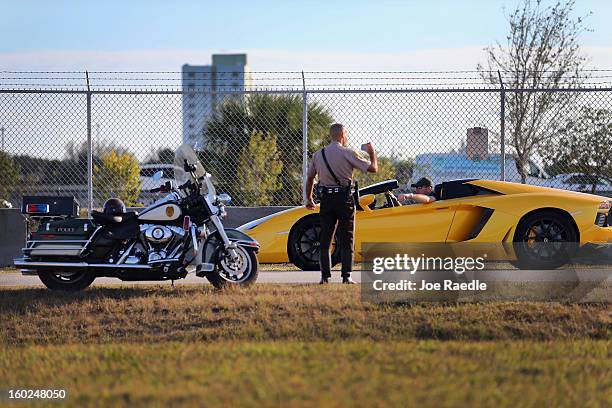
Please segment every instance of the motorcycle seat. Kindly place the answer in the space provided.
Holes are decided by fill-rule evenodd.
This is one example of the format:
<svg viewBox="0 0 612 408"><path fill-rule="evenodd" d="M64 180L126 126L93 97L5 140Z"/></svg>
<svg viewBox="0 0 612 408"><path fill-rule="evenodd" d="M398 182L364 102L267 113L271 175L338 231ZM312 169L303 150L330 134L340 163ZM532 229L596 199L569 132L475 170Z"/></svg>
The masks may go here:
<svg viewBox="0 0 612 408"><path fill-rule="evenodd" d="M115 215L109 215L99 211L93 210L91 214L94 222L100 225L121 224L126 223L138 217L138 213L133 211L123 213Z"/></svg>

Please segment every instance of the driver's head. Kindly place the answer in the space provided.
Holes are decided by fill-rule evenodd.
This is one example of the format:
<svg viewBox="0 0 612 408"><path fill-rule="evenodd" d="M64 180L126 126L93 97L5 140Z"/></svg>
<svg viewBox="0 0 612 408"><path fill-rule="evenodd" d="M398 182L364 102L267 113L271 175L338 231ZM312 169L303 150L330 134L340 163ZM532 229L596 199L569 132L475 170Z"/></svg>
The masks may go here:
<svg viewBox="0 0 612 408"><path fill-rule="evenodd" d="M330 138L332 141L336 141L340 143L342 146L346 146L348 141L346 132L343 125L338 123L334 123L330 128Z"/></svg>
<svg viewBox="0 0 612 408"><path fill-rule="evenodd" d="M415 183L410 186L414 188L415 188L415 192L418 194L430 195L433 190L433 185L432 180L428 177L423 177Z"/></svg>

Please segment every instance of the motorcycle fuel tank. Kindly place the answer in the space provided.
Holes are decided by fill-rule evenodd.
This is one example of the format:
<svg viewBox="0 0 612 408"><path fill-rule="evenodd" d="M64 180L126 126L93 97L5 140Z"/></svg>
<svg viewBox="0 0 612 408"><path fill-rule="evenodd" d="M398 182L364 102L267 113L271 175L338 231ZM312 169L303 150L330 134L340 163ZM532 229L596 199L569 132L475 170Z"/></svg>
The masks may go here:
<svg viewBox="0 0 612 408"><path fill-rule="evenodd" d="M140 221L155 222L164 222L177 220L181 215L181 210L179 206L175 204L167 203L145 209L142 213L139 214L138 218Z"/></svg>

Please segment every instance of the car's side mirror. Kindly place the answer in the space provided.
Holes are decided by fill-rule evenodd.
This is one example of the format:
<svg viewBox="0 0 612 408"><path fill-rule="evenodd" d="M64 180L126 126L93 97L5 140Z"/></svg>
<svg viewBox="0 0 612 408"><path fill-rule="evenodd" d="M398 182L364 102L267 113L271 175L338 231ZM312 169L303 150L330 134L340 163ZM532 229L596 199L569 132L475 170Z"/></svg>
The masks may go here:
<svg viewBox="0 0 612 408"><path fill-rule="evenodd" d="M152 179L156 181L161 180L161 179L163 176L163 171L161 170L157 172L152 176Z"/></svg>
<svg viewBox="0 0 612 408"><path fill-rule="evenodd" d="M368 195L360 196L359 201L360 206L362 207L364 211L371 211L370 207L369 206L375 201L375 197L377 197L373 194L366 194Z"/></svg>

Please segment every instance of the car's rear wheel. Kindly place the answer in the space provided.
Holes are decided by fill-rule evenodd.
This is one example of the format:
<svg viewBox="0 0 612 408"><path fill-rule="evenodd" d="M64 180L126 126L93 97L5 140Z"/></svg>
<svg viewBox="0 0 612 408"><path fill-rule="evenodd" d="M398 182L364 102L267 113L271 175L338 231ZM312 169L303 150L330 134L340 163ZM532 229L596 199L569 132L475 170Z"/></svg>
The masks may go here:
<svg viewBox="0 0 612 408"><path fill-rule="evenodd" d="M514 247L517 258L515 265L522 269L555 269L567 263L578 247L578 234L574 225L568 217L554 211L544 210L531 214L522 220L517 227L514 237Z"/></svg>
<svg viewBox="0 0 612 408"><path fill-rule="evenodd" d="M288 250L289 260L300 269L307 271L316 271L320 270L320 232L321 230L319 217L315 215L303 218L293 227L289 236L288 245ZM335 244L334 238L331 245L331 254L332 266L337 265L340 261L340 255L339 250Z"/></svg>
<svg viewBox="0 0 612 408"><path fill-rule="evenodd" d="M82 290L90 286L95 279L95 275L85 270L78 270L80 271L62 272L39 271L38 275L40 279L46 287L53 290L74 291Z"/></svg>

